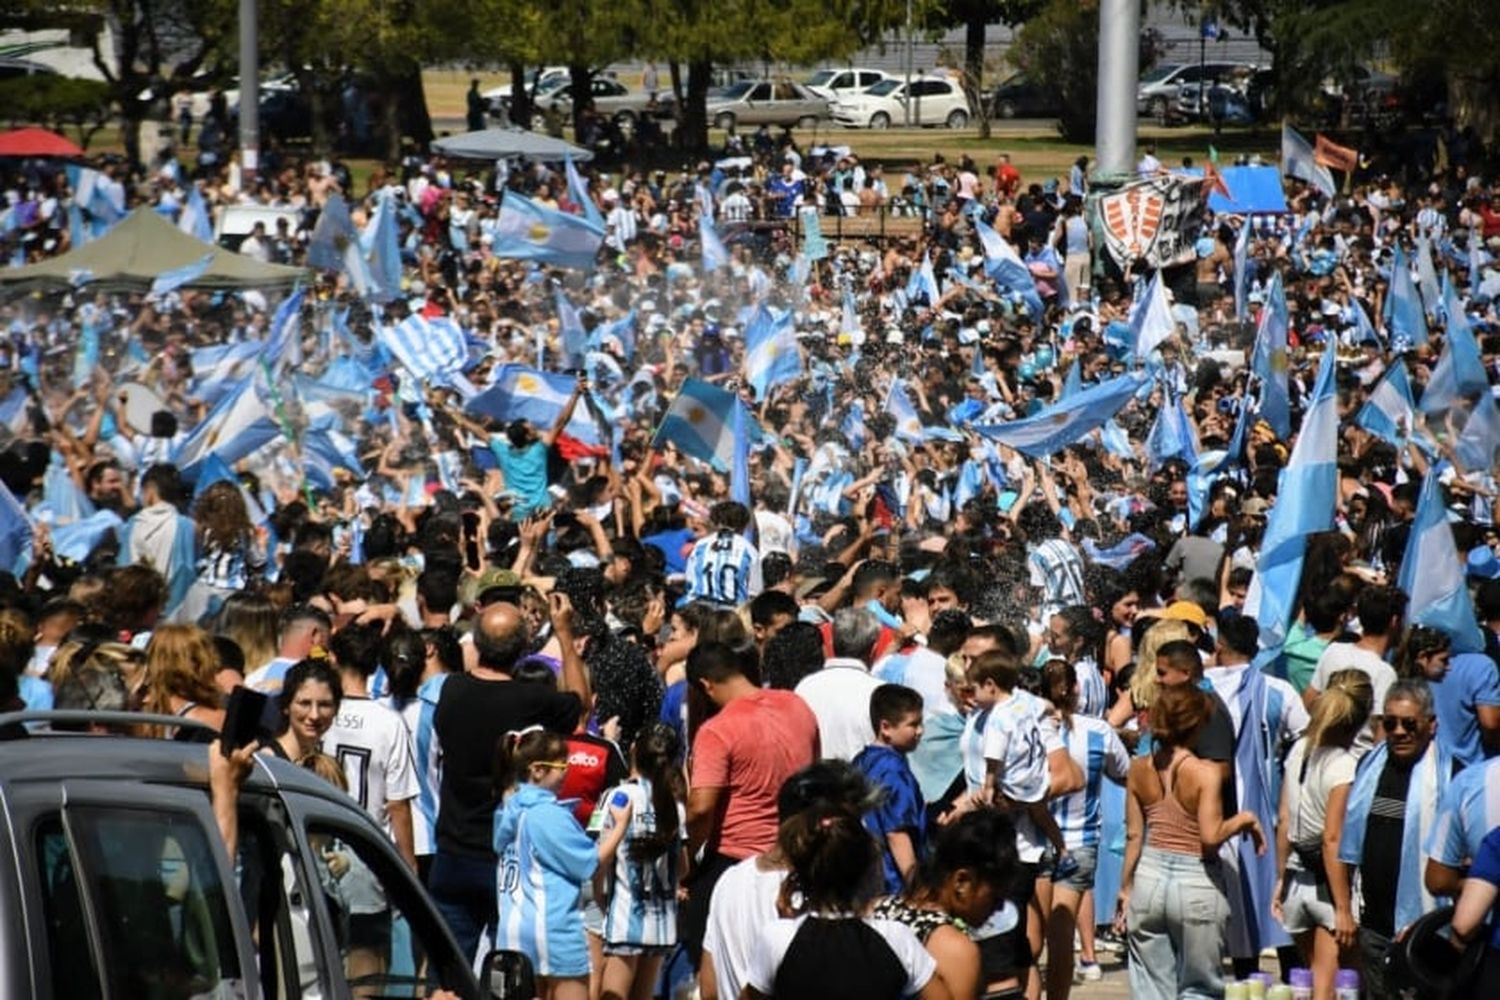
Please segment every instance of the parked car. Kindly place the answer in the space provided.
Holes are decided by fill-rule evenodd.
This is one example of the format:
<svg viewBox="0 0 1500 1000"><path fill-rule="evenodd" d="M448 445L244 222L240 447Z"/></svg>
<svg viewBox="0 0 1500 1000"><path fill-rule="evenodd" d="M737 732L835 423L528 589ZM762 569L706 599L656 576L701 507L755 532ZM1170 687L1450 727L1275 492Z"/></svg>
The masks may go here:
<svg viewBox="0 0 1500 1000"><path fill-rule="evenodd" d="M1184 122L1207 121L1230 125L1248 125L1254 123L1256 117L1246 91L1242 88L1224 84L1210 84L1205 95L1203 85L1196 82L1181 85L1172 115L1172 120Z"/></svg>
<svg viewBox="0 0 1500 1000"><path fill-rule="evenodd" d="M546 66L532 69L526 76L526 85L535 95L544 85L561 78L565 83L570 77L570 69L566 66ZM513 91L513 84L507 83L482 92L481 96L485 101L489 114L493 117L506 118L506 108Z"/></svg>
<svg viewBox="0 0 1500 1000"><path fill-rule="evenodd" d="M817 70L804 82L807 88L819 96L831 101L863 91L892 75L883 71L871 69L847 67Z"/></svg>
<svg viewBox="0 0 1500 1000"><path fill-rule="evenodd" d="M1060 116L1062 109L1062 100L1060 95L1027 78L1024 74L1017 72L998 85L992 93L990 100L991 118L1054 118Z"/></svg>
<svg viewBox="0 0 1500 1000"><path fill-rule="evenodd" d="M707 117L714 127L729 130L739 125L766 125L810 128L829 117L829 102L808 90L803 85L790 81L763 81L743 81L731 85L709 98L706 105Z"/></svg>
<svg viewBox="0 0 1500 1000"><path fill-rule="evenodd" d="M656 103L652 104L646 92L632 92L616 79L596 76L592 79L590 87L593 107L597 113L608 116L623 126L631 127L648 114L656 118L670 117L674 108L670 92L658 95ZM541 132L546 128L545 116L547 111L554 111L565 117L571 116L573 108L573 89L571 82L537 99L533 113L532 129Z"/></svg>
<svg viewBox="0 0 1500 1000"><path fill-rule="evenodd" d="M964 128L973 116L966 96L957 82L941 77L926 77L913 80L908 91L905 81L893 78L880 82L868 90L841 100L834 106L833 114L835 123L849 127L882 129L905 123L909 104L911 112L911 124L919 126L944 125L949 128Z"/></svg>
<svg viewBox="0 0 1500 1000"><path fill-rule="evenodd" d="M36 61L17 57L0 57L0 80L6 80L38 76L57 76L57 71L52 67Z"/></svg>
<svg viewBox="0 0 1500 1000"><path fill-rule="evenodd" d="M0 743L0 998L173 997L425 996L440 987L468 1000L495 995L488 981L500 952L487 958L484 991L426 891L385 834L348 794L305 769L265 754L258 755L235 803L239 829L237 858L226 853L207 788L208 756L205 744L94 733L42 731ZM69 724L85 728L161 725L211 736L200 724L179 718L119 712L26 712L0 716L3 726ZM373 902L354 937L338 886L359 886L360 899Z"/></svg>
<svg viewBox="0 0 1500 1000"><path fill-rule="evenodd" d="M1137 109L1140 114L1149 116L1165 123L1170 116L1180 86L1187 83L1196 83L1203 79L1215 81L1248 74L1252 69L1239 63L1217 62L1180 64L1172 63L1158 65L1139 81L1137 96Z"/></svg>

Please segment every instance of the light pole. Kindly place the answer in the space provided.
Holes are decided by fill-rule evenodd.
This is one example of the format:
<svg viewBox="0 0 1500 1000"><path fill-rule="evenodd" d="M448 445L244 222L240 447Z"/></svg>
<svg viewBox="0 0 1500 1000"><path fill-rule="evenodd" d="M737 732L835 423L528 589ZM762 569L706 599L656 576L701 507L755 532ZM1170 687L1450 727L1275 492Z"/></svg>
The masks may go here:
<svg viewBox="0 0 1500 1000"><path fill-rule="evenodd" d="M258 164L258 32L256 0L239 0L239 142L241 153L242 189L249 190L253 183Z"/></svg>
<svg viewBox="0 0 1500 1000"><path fill-rule="evenodd" d="M913 35L912 12L912 0L906 0L906 19L905 98L904 107L905 125L910 128L912 111L911 104L911 88L913 68Z"/></svg>
<svg viewBox="0 0 1500 1000"><path fill-rule="evenodd" d="M1136 102L1139 53L1139 32L1141 0L1104 0L1100 5L1100 28L1096 144L1097 154L1096 175L1123 177L1133 172L1137 119Z"/></svg>

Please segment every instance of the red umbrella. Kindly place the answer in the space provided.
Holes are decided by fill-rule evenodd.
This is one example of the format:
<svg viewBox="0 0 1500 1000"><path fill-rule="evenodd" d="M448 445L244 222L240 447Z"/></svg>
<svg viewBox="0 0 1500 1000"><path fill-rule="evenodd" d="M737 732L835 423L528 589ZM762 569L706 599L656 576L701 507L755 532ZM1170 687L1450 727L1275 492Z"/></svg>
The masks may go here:
<svg viewBox="0 0 1500 1000"><path fill-rule="evenodd" d="M26 127L0 134L0 157L49 157L72 158L81 157L85 154L82 149L62 136L42 128Z"/></svg>

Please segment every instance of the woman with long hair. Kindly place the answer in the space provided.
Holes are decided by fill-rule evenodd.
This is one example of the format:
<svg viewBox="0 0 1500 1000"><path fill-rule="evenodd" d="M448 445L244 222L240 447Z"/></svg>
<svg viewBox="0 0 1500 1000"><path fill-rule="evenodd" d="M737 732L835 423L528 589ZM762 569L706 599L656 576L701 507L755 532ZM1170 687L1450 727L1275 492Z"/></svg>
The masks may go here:
<svg viewBox="0 0 1500 1000"><path fill-rule="evenodd" d="M1192 641L1195 637L1185 622L1169 619L1158 619L1155 624L1150 626L1140 640L1136 661L1144 668L1132 670L1128 686L1120 694L1106 718L1108 722L1120 732L1127 745L1134 749L1140 737L1148 734L1149 728L1148 714L1157 692L1155 663L1157 650L1167 643L1180 640Z"/></svg>
<svg viewBox="0 0 1500 1000"><path fill-rule="evenodd" d="M1019 980L1012 975L1008 984L990 982L985 972L986 964L1011 969L1017 964L1013 956L987 964L985 950L1005 940L1001 935L986 937L984 946L972 939L966 928L981 929L1005 904L1005 894L1018 868L1014 829L1008 817L994 809L966 814L939 830L928 853L919 862L907 888L901 894L879 900L871 914L876 917L908 925L936 962L938 975L954 998L977 997L997 988L1019 989ZM1007 916L1019 920L1012 907Z"/></svg>
<svg viewBox="0 0 1500 1000"><path fill-rule="evenodd" d="M237 483L221 480L209 486L197 497L193 507L193 519L197 529L197 576L182 605L175 614L178 621L197 623L205 616L216 614L228 597L253 585L262 577L266 566L266 554L258 541L244 498Z"/></svg>
<svg viewBox="0 0 1500 1000"><path fill-rule="evenodd" d="M1118 572L1096 568L1090 587L1093 606L1103 610L1106 628L1103 658L1099 664L1109 682L1133 660L1133 628L1140 602L1140 596Z"/></svg>
<svg viewBox="0 0 1500 1000"><path fill-rule="evenodd" d="M1108 628L1102 613L1087 605L1073 605L1062 608L1049 619L1046 643L1052 656L1062 659L1074 667L1078 689L1076 712L1101 719L1109 708L1108 689L1100 665L1104 652Z"/></svg>
<svg viewBox="0 0 1500 1000"><path fill-rule="evenodd" d="M741 998L791 1000L892 1000L912 996L945 1000L953 995L936 972L936 963L909 926L895 921L862 916L879 884L880 849L855 812L829 805L817 805L786 820L778 830L778 844L790 867L777 901L780 911L789 918L758 926Z"/></svg>
<svg viewBox="0 0 1500 1000"><path fill-rule="evenodd" d="M1336 671L1314 705L1306 734L1294 744L1287 757L1278 824L1277 846L1279 875L1271 911L1292 936L1314 976L1314 1000L1330 1000L1334 995L1334 980L1338 969L1354 963L1357 958L1357 932L1349 871L1338 855L1349 795L1359 760L1352 748L1357 735L1364 727L1372 709L1373 691L1368 675L1359 669Z"/></svg>
<svg viewBox="0 0 1500 1000"><path fill-rule="evenodd" d="M414 851L424 883L435 852L435 826L441 770L440 749L433 726L439 695L451 669L440 654L444 639L409 631L399 631L389 636L383 645L380 661L386 672L388 695L381 701L403 718L419 789L412 815L413 821ZM452 633L446 627L428 633ZM461 670L461 654L455 651L458 661L457 669Z"/></svg>
<svg viewBox="0 0 1500 1000"><path fill-rule="evenodd" d="M266 665L278 655L278 608L264 593L252 589L230 594L220 607L215 632L235 642L243 652L246 675Z"/></svg>
<svg viewBox="0 0 1500 1000"><path fill-rule="evenodd" d="M1258 852L1265 849L1264 834L1254 813L1246 810L1226 819L1222 814L1222 778L1218 764L1195 757L1190 748L1212 712L1208 694L1188 683L1159 689L1153 698L1149 715L1153 748L1150 755L1134 759L1128 777L1126 858L1117 907L1116 926L1127 931L1131 995L1138 1000L1177 1000L1183 996L1206 997L1223 996L1222 967L1229 911L1218 856L1219 845L1235 836L1249 832Z"/></svg>
<svg viewBox="0 0 1500 1000"><path fill-rule="evenodd" d="M1436 629L1423 626L1412 626L1398 652L1395 665L1398 676L1403 678L1422 679L1435 682L1441 680L1449 668L1451 653L1451 640L1446 634Z"/></svg>
<svg viewBox="0 0 1500 1000"><path fill-rule="evenodd" d="M304 659L288 669L279 698L282 722L274 747L279 754L300 765L313 756L321 753L321 740L331 727L343 698L341 678L330 662L323 659Z"/></svg>
<svg viewBox="0 0 1500 1000"><path fill-rule="evenodd" d="M210 636L201 629L190 625L162 625L155 630L147 647L147 676L144 708L147 712L184 717L210 725L215 729L222 729L225 713L221 705L222 696L216 682L219 663L217 651Z"/></svg>

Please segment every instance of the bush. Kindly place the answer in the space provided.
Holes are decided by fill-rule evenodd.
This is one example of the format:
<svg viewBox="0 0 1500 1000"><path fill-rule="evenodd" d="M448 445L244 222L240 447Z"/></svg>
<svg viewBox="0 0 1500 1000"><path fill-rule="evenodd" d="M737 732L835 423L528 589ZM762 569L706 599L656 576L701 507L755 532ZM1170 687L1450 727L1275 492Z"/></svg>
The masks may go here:
<svg viewBox="0 0 1500 1000"><path fill-rule="evenodd" d="M29 123L45 126L60 132L65 124L74 126L80 137L80 143L86 148L93 134L109 122L112 116L109 87L104 82L47 74L0 80L0 113L13 124Z"/></svg>

